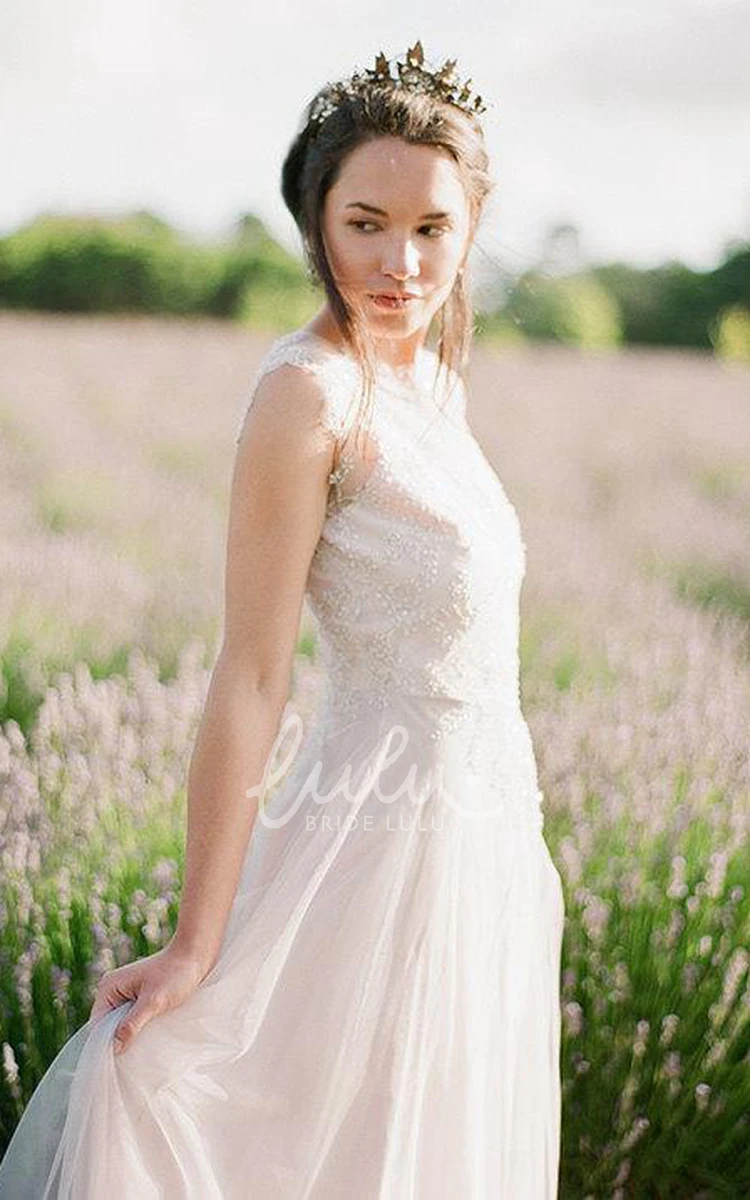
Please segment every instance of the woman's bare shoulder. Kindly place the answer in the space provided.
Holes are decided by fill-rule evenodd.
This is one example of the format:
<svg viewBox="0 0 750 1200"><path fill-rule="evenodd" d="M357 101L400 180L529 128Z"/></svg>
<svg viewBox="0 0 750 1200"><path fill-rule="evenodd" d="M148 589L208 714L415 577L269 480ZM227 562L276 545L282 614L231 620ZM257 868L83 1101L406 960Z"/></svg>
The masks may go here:
<svg viewBox="0 0 750 1200"><path fill-rule="evenodd" d="M261 358L242 407L234 443L239 443L252 409L260 405L272 405L277 411L278 421L283 422L307 416L332 435L337 436L342 428L344 403L350 397L351 389L339 372L332 370L332 360L340 357L333 347L330 352L320 339L309 335L307 330L301 328L276 337Z"/></svg>

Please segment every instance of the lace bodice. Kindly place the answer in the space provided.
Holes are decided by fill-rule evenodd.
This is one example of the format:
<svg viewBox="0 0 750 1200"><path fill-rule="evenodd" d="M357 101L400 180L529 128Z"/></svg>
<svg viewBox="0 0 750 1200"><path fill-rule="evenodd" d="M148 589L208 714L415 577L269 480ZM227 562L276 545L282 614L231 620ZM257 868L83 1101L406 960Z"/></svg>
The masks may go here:
<svg viewBox="0 0 750 1200"><path fill-rule="evenodd" d="M385 365L377 382L371 432L377 455L364 481L345 491L355 452L344 453L337 478L332 478L327 514L308 576L308 600L320 626L324 666L336 689L386 695L393 689L472 703L517 704L519 696L518 601L525 568L525 549L516 512L465 421L465 383L454 371L448 392L433 398L430 388L437 355L427 350L417 369L416 385ZM324 381L326 400L323 422L333 437L340 432L359 382L355 360L304 328L278 337L261 362L243 421L261 376L287 362L316 373Z"/></svg>
<svg viewBox="0 0 750 1200"><path fill-rule="evenodd" d="M369 436L375 453L366 473L345 451L331 484L325 520L309 569L306 594L319 627L321 660L326 673L328 711L387 710L397 695L422 698L434 721L433 738L454 730L481 711L493 737L477 734L472 741L482 747L483 765L474 754L473 766L503 783L519 805L541 802L530 734L521 712L518 644L520 590L525 571L525 546L515 510L466 422L466 385L455 371L436 399L431 392L438 355L426 350L412 378L384 364L379 371ZM359 370L353 358L307 330L301 329L277 338L261 362L243 420L262 375L288 362L315 373L323 383L325 402L322 422L332 439L342 430L353 399L359 395Z"/></svg>

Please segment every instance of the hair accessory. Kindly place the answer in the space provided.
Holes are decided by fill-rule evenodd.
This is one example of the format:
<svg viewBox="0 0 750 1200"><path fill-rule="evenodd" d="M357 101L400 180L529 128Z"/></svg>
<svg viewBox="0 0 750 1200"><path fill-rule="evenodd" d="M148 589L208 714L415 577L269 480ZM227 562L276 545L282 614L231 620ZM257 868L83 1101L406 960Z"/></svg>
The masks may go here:
<svg viewBox="0 0 750 1200"><path fill-rule="evenodd" d="M355 73L346 80L330 84L316 97L309 115L309 123L315 131L345 98L350 98L369 91L376 84L426 93L475 115L487 109L480 95L472 96L470 77L463 84L455 78L456 60L446 60L440 68L434 71L424 66L424 53L420 40L407 50L404 63L395 59L396 75L391 75L391 63L382 51L377 55L374 68Z"/></svg>

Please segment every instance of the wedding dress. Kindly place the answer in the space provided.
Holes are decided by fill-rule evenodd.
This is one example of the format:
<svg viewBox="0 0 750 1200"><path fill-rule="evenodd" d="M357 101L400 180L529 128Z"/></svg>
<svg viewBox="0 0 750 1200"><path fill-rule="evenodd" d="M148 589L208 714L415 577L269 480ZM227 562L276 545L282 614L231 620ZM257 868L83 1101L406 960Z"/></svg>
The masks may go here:
<svg viewBox="0 0 750 1200"><path fill-rule="evenodd" d="M457 372L433 397L434 351L423 350L414 370L379 367L367 457L352 451L332 474L328 509L307 579L307 595L318 624L325 684L314 721L303 732L292 764L269 793L253 830L219 958L196 992L181 1006L151 1019L121 1056L113 1055L112 1037L131 1000L79 1028L58 1054L27 1105L0 1170L1 1200L549 1200L556 1197L560 1140L559 973L564 908L561 881L543 836L543 806L530 735L520 707L518 635L525 548L515 510L465 421L466 390ZM359 382L355 359L304 327L274 340L255 377L288 362L317 375L325 389L325 428L339 431Z"/></svg>

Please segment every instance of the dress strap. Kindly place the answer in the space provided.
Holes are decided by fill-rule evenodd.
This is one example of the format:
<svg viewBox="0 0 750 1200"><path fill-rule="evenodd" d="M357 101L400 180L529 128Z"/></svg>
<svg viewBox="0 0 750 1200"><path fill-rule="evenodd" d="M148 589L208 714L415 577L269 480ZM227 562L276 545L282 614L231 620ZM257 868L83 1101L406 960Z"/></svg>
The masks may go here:
<svg viewBox="0 0 750 1200"><path fill-rule="evenodd" d="M244 401L234 440L237 445L241 436L261 379L270 372L284 365L292 364L317 376L324 385L325 402L320 417L321 425L336 440L341 435L354 393L351 369L345 359L334 351L328 352L319 340L308 337L303 329L277 337L260 361L249 392Z"/></svg>

